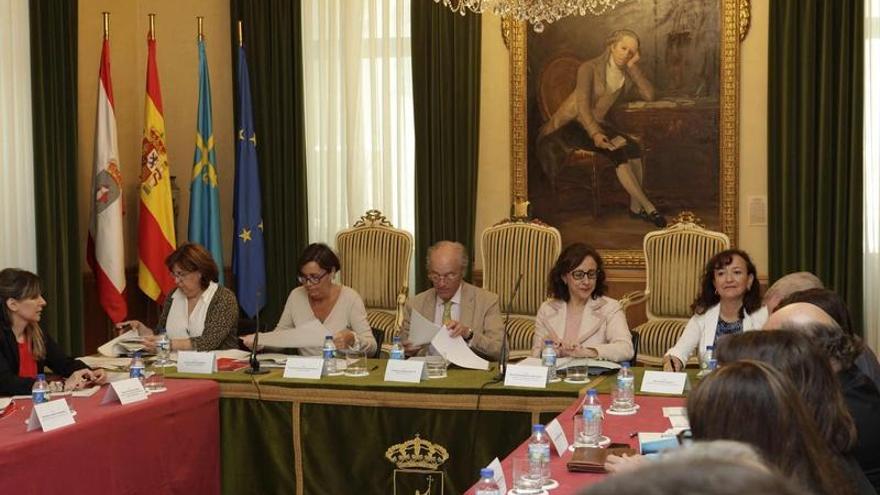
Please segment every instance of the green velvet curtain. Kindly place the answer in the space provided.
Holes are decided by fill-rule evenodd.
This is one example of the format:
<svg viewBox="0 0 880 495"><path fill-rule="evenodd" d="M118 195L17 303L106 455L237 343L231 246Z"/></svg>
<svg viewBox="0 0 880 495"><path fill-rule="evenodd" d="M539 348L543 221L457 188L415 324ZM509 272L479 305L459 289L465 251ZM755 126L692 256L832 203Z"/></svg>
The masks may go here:
<svg viewBox="0 0 880 495"><path fill-rule="evenodd" d="M419 291L427 285L424 257L429 246L439 240L453 240L463 243L473 258L478 162L480 91L481 16L469 14L462 16L432 1L412 0L411 13L413 87L415 132L416 204L416 284Z"/></svg>
<svg viewBox="0 0 880 495"><path fill-rule="evenodd" d="M35 207L38 272L42 280L43 293L49 304L42 326L69 354L80 355L83 350L83 334L81 252L78 227L77 184L77 1L31 0L29 4L34 158Z"/></svg>
<svg viewBox="0 0 880 495"><path fill-rule="evenodd" d="M289 292L297 285L298 270L296 264L299 254L308 243L304 118L301 23L301 9L299 0L230 0L230 11L233 54L233 67L237 67L238 37L237 21L242 21L243 38L249 68L262 193L262 206L265 229L267 284L267 305L262 314L266 322L273 326L278 320ZM238 89L237 80L233 78L236 93Z"/></svg>
<svg viewBox="0 0 880 495"><path fill-rule="evenodd" d="M862 322L862 308L863 66L863 37L864 9L863 0L773 0L770 4L768 139L769 247L771 282L792 271L805 270L813 272L847 301L855 322Z"/></svg>

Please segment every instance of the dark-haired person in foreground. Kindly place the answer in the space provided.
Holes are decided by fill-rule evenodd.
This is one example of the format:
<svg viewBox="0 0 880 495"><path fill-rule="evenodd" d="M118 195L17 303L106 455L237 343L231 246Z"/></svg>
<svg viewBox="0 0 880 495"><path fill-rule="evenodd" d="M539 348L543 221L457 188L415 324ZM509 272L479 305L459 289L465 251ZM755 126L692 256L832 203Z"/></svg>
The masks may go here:
<svg viewBox="0 0 880 495"><path fill-rule="evenodd" d="M766 309L761 307L760 290L755 266L746 252L735 249L729 249L712 257L706 265L701 282L701 290L691 307L694 313L675 345L664 355L664 371L678 371L683 369L689 357L696 350L701 357L708 347L714 345L717 338L726 335L761 329L767 317Z"/></svg>
<svg viewBox="0 0 880 495"><path fill-rule="evenodd" d="M176 287L166 298L157 327L165 329L173 351L189 350L206 351L237 348L238 302L232 291L218 284L219 271L211 253L201 245L193 243L184 243L165 259L165 263L176 283ZM145 337L144 345L151 351L155 349L158 337L153 330L136 319L117 324L119 330L131 327Z"/></svg>
<svg viewBox="0 0 880 495"><path fill-rule="evenodd" d="M341 268L341 264L336 254L326 244L314 243L306 247L298 261L299 276L298 280L301 285L290 292L282 314L275 329L267 335L279 332L297 331L297 327L314 320L320 321L333 337L335 346L340 350L347 349L356 345L368 355L375 353L377 344L368 321L365 306L359 294L355 290L332 281ZM299 348L299 353L306 356L317 356L322 354L322 346ZM246 346L253 347L254 335L248 335L242 339Z"/></svg>
<svg viewBox="0 0 880 495"><path fill-rule="evenodd" d="M73 359L66 355L52 338L42 330L39 324L46 302L41 293L40 278L32 272L8 267L0 272L0 338L0 396L29 395L37 374L43 373L45 366L65 378L64 390L76 390L91 384L100 384L106 382L107 376L102 369L91 370L81 361Z"/></svg>
<svg viewBox="0 0 880 495"><path fill-rule="evenodd" d="M857 432L857 441L852 453L876 491L880 492L880 412L880 393L874 383L855 366L854 362L859 353L859 348L853 341L827 313L817 306L802 302L787 304L783 302L765 325L765 329L793 330L804 333L827 355L839 381L847 407L855 423Z"/></svg>
<svg viewBox="0 0 880 495"><path fill-rule="evenodd" d="M849 478L855 481L859 494L872 495L877 493L852 453L857 443L857 431L830 362L824 351L812 343L808 337L801 332L790 330L751 332L721 338L715 353L720 367L740 360L756 360L772 366L789 378L804 399L804 404L813 417L820 435L834 453L835 457Z"/></svg>
<svg viewBox="0 0 880 495"><path fill-rule="evenodd" d="M551 298L542 304L537 314L532 350L532 356L540 357L545 340L552 340L560 357L568 356L604 359L614 361L624 361L632 358L634 351L625 313L617 301L604 295L607 289L602 258L595 249L582 243L575 243L565 248L558 258L549 275L549 294Z"/></svg>
<svg viewBox="0 0 880 495"><path fill-rule="evenodd" d="M767 465L758 453L749 445L738 442L723 440L693 442L693 446L667 451L656 460L628 464L624 474L616 474L582 491L579 495L617 495L621 494L650 495L799 495L803 493L797 486L789 482L771 465Z"/></svg>

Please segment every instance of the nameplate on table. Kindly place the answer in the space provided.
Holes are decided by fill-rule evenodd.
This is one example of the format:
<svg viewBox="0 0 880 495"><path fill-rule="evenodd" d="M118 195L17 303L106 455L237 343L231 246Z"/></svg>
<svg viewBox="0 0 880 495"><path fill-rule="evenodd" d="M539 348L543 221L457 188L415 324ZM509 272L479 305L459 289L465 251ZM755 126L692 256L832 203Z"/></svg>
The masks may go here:
<svg viewBox="0 0 880 495"><path fill-rule="evenodd" d="M644 393L651 393L677 395L682 395L686 386L687 378L687 374L682 372L645 371L643 377L640 391Z"/></svg>
<svg viewBox="0 0 880 495"><path fill-rule="evenodd" d="M179 351L177 355L177 371L181 373L206 374L213 374L216 370L216 361L214 353L210 352Z"/></svg>
<svg viewBox="0 0 880 495"><path fill-rule="evenodd" d="M562 457L563 453L567 451L569 447L569 444L561 425L556 418L546 425L546 431L556 449L559 456Z"/></svg>
<svg viewBox="0 0 880 495"><path fill-rule="evenodd" d="M30 417L27 422L27 432L40 428L46 432L76 423L67 403L66 399L58 399L39 404L35 404Z"/></svg>
<svg viewBox="0 0 880 495"><path fill-rule="evenodd" d="M283 376L285 378L312 379L321 379L324 361L322 357L291 357L286 360Z"/></svg>
<svg viewBox="0 0 880 495"><path fill-rule="evenodd" d="M105 404L117 401L124 405L141 401L147 399L147 394L139 378L130 378L128 379L111 382L100 404Z"/></svg>
<svg viewBox="0 0 880 495"><path fill-rule="evenodd" d="M507 366L504 385L518 387L546 388L548 368L543 366L515 365Z"/></svg>
<svg viewBox="0 0 880 495"><path fill-rule="evenodd" d="M394 382L417 383L427 378L426 375L425 361L419 360L388 360L384 378L385 381Z"/></svg>
<svg viewBox="0 0 880 495"><path fill-rule="evenodd" d="M500 461L497 456L487 467L488 469L492 469L493 473L494 479L499 488L499 494L507 494L507 489L506 480L502 466Z"/></svg>

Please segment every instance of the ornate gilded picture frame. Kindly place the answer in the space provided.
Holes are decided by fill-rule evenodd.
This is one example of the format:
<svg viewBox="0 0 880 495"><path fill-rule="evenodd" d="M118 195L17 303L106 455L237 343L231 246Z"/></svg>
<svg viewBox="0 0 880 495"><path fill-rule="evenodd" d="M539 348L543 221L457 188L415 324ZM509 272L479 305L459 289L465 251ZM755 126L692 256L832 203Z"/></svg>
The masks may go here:
<svg viewBox="0 0 880 495"><path fill-rule="evenodd" d="M736 244L737 212L740 44L749 28L750 5L748 0L628 0L601 16L569 17L548 25L540 34L524 23L504 21L502 31L510 56L512 193L515 206L529 202L532 215L560 229L564 244L582 240L600 249L608 266L643 267L642 236L658 228L660 215L671 221L682 210L694 211L710 229L724 232ZM619 131L618 145L625 155L596 152L603 135ZM638 58L615 59L610 48L632 46L635 38ZM624 60L623 65L609 65L616 60Z"/></svg>

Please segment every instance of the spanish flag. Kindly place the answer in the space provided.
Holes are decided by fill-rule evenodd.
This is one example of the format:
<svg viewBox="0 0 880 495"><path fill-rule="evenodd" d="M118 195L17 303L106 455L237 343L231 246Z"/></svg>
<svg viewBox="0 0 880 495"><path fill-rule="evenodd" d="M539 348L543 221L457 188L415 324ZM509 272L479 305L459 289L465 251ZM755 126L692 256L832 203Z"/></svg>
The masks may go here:
<svg viewBox="0 0 880 495"><path fill-rule="evenodd" d="M174 226L170 173L165 144L165 127L156 58L156 41L151 32L148 38L148 55L146 75L145 122L142 146L142 163L140 179L139 234L139 263L138 284L141 290L152 299L161 304L167 294L175 284L170 272L163 263L166 257L172 253L176 244Z"/></svg>

